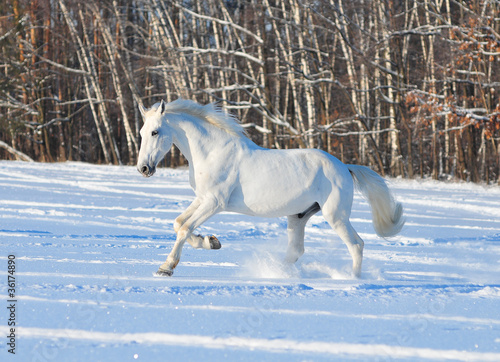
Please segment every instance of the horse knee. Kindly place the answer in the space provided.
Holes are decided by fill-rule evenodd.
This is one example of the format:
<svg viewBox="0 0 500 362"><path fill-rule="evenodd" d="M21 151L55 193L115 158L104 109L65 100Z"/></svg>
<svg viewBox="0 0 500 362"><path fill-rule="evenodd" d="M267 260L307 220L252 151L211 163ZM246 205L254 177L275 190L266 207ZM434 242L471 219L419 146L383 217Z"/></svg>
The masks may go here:
<svg viewBox="0 0 500 362"><path fill-rule="evenodd" d="M176 232L177 234L180 228L181 228L182 224L180 217L177 217L174 222L173 226L175 234Z"/></svg>
<svg viewBox="0 0 500 362"><path fill-rule="evenodd" d="M177 231L177 240L186 240L188 237L190 233L190 231L188 227L186 226L181 226Z"/></svg>

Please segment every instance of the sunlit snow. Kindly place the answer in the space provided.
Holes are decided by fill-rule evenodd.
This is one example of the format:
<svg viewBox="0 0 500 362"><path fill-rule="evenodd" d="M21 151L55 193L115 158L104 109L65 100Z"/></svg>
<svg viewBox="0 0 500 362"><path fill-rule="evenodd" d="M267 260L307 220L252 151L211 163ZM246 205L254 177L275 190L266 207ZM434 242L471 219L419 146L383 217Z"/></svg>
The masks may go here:
<svg viewBox="0 0 500 362"><path fill-rule="evenodd" d="M351 260L347 249L318 213L307 225L305 255L292 267L282 264L286 246L286 219L266 219L226 213L217 215L202 226L198 232L217 236L223 245L221 250L196 250L185 244L180 264L171 278L160 278L153 275L169 253L175 239L171 223L193 199L186 170L160 169L154 177L145 180L133 167L101 166L78 163L43 164L2 161L0 167L0 268L4 275L0 290L3 299L7 300L7 255L16 255L17 331L16 357L21 361L156 361L232 361L427 360L500 361L500 187L428 181L390 180L390 187L404 206L407 222L400 236L388 240L377 237L373 229L368 204L356 193L351 221L366 243L362 279L351 278ZM0 360L7 358L8 310L3 306L0 315Z"/></svg>

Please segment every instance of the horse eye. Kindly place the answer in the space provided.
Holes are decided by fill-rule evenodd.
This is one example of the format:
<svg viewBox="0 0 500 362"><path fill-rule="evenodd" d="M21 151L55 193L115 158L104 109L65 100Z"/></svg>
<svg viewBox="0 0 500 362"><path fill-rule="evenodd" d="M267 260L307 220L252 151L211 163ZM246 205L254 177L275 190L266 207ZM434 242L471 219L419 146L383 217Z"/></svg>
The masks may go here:
<svg viewBox="0 0 500 362"><path fill-rule="evenodd" d="M157 136L158 135L158 131L157 130L153 130L155 131L152 131L152 136Z"/></svg>

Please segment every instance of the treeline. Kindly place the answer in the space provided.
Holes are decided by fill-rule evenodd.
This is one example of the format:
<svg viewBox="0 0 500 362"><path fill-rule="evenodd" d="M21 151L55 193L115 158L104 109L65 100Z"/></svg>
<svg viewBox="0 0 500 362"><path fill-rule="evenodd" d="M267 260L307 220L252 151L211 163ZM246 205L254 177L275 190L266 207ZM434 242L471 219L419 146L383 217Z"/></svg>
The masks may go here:
<svg viewBox="0 0 500 362"><path fill-rule="evenodd" d="M99 163L135 164L140 144L139 130L142 123L138 109L140 102L147 107L161 99L172 101L179 97L192 99L201 103L218 102L239 117L254 141L269 148L315 147L323 149L347 163L364 164L387 176L453 178L478 182L500 182L500 0L314 0L85 0L12 0L0 3L0 159L22 158L48 162L71 160ZM177 166L185 161L174 149L164 163Z"/></svg>

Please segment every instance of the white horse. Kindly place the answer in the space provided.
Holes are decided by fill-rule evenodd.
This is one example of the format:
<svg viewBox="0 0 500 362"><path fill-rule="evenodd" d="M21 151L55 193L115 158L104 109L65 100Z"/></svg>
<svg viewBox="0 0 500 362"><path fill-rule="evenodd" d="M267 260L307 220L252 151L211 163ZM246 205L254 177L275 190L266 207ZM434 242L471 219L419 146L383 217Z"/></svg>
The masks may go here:
<svg viewBox="0 0 500 362"><path fill-rule="evenodd" d="M171 276L180 259L182 247L187 240L194 248L218 249L222 246L214 236L202 236L193 234L194 230L217 213L226 211L265 217L288 216L288 245L285 261L293 264L304 252L304 229L309 218L321 210L324 218L346 244L353 260L353 275L360 277L364 242L352 227L349 220L352 206L354 182L369 202L372 210L374 228L379 236L388 237L397 234L404 224L402 205L394 201L384 180L375 172L364 166L346 165L328 153L314 149L273 150L259 147L246 136L243 128L235 118L211 104L203 106L192 101L180 99L167 104L161 101L147 110L139 106L145 122L140 132L142 138L137 167L139 172L146 177L154 175L157 165L175 143L189 163L189 179L196 196L192 203L175 221L173 226L177 236L173 249L158 271L158 275Z"/></svg>

